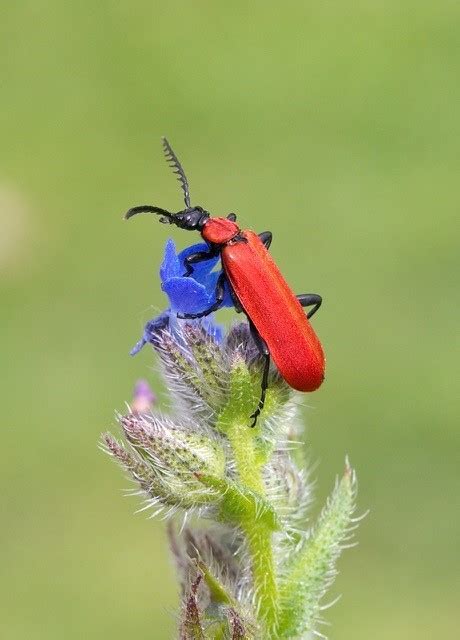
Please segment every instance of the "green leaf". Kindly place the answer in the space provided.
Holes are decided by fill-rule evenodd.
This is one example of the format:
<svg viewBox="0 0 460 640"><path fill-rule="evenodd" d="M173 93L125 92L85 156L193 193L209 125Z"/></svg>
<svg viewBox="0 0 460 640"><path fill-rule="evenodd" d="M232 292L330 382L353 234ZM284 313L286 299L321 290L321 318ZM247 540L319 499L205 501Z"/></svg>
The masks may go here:
<svg viewBox="0 0 460 640"><path fill-rule="evenodd" d="M314 630L320 613L320 601L336 575L335 564L341 550L342 544L349 533L354 509L355 489L355 474L347 463L343 478L337 485L320 517L315 530L310 536L306 536L302 546L285 568L280 590L281 612L278 633L278 638L291 638Z"/></svg>
<svg viewBox="0 0 460 640"><path fill-rule="evenodd" d="M202 573L210 594L211 602L218 604L224 604L236 606L236 603L234 599L219 580L213 575L205 563L201 560L197 560L196 564Z"/></svg>

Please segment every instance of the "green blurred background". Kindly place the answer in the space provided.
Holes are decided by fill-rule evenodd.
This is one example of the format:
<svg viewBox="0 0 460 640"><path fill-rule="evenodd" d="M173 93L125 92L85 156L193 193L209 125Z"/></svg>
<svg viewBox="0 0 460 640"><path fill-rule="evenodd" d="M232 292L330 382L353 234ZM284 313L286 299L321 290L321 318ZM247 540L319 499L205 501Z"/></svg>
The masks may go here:
<svg viewBox="0 0 460 640"><path fill-rule="evenodd" d="M181 206L180 191L162 157L159 136L167 133L188 172L193 200L220 214L235 210L245 226L274 232L273 254L296 292L319 291L326 302L314 322L328 355L328 379L320 391L305 398L309 445L316 468L318 505L324 500L347 452L360 477L359 510L372 509L359 531L359 547L344 554L333 593L344 596L325 616L333 625L324 631L335 640L450 638L458 632L459 440L457 421L458 321L457 238L460 156L460 5L457 1L259 2L67 2L27 0L2 3L0 31L1 104L0 109L0 222L2 413L1 636L11 640L68 638L172 638L177 594L163 524L132 515L139 503L122 495L128 485L116 467L96 449L100 431L114 426L114 409L122 409L136 379L145 375L160 390L153 355L146 350L132 360L127 353L140 335L144 322L165 306L156 273L168 230L147 217L125 225L120 216L130 205L148 202L175 209ZM176 230L173 234L180 247L196 239Z"/></svg>

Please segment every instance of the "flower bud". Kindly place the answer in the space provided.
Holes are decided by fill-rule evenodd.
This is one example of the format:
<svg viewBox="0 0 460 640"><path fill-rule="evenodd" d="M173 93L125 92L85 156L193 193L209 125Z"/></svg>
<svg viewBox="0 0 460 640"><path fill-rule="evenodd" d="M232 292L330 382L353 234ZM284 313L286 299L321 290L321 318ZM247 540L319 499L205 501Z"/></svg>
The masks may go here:
<svg viewBox="0 0 460 640"><path fill-rule="evenodd" d="M156 402L156 397L147 381L142 379L137 381L136 385L135 385L131 407L132 413L142 414L148 412Z"/></svg>
<svg viewBox="0 0 460 640"><path fill-rule="evenodd" d="M197 507L216 502L220 497L220 492L213 487L205 486L199 480L196 474L204 473L216 478L223 478L225 474L225 456L222 446L214 439L205 435L196 433L183 426L176 425L166 418L152 415L129 414L120 419L126 438L155 474L160 488L158 498L165 503L188 508Z"/></svg>

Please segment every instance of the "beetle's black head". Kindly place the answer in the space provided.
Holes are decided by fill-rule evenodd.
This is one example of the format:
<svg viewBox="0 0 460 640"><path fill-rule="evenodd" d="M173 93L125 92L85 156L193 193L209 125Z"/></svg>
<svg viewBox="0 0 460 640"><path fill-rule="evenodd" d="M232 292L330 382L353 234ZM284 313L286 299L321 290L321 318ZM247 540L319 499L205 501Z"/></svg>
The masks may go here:
<svg viewBox="0 0 460 640"><path fill-rule="evenodd" d="M183 191L186 208L176 213L173 213L159 207L148 205L142 205L131 208L125 215L125 219L128 219L139 213L154 213L160 215L160 222L167 224L174 224L180 228L188 230L201 230L204 225L210 217L209 213L199 206L192 207L190 204L190 197L188 183L185 173L177 157L166 139L167 138L163 138L163 145L166 158L168 162L177 176Z"/></svg>
<svg viewBox="0 0 460 640"><path fill-rule="evenodd" d="M160 218L160 222L168 224L174 224L180 228L188 230L201 230L211 215L200 206L195 207L191 207L174 214Z"/></svg>
<svg viewBox="0 0 460 640"><path fill-rule="evenodd" d="M160 219L161 222L174 224L180 228L188 230L201 230L201 229L209 218L209 213L199 206L183 210L168 218Z"/></svg>

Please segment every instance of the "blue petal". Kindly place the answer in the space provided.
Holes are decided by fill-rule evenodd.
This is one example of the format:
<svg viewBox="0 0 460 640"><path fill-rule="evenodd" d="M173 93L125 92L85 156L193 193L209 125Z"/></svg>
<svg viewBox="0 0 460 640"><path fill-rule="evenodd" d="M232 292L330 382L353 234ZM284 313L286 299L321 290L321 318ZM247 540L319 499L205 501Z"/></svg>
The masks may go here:
<svg viewBox="0 0 460 640"><path fill-rule="evenodd" d="M209 315L201 320L203 326L207 333L219 344L223 343L224 333L224 328L220 325L214 323L213 318L213 314Z"/></svg>
<svg viewBox="0 0 460 640"><path fill-rule="evenodd" d="M176 253L176 250L174 242L172 239L168 239L165 246L164 255L163 261L160 267L160 276L162 283L172 277L180 276L181 265L179 258Z"/></svg>
<svg viewBox="0 0 460 640"><path fill-rule="evenodd" d="M130 355L133 356L140 352L143 347L147 342L144 336L143 336L130 351Z"/></svg>
<svg viewBox="0 0 460 640"><path fill-rule="evenodd" d="M155 318L149 321L145 326L142 338L137 343L130 352L131 357L135 355L142 349L145 344L149 343L155 346L158 344L157 336L159 331L167 326L178 342L183 341L183 336L180 323L178 322L176 314L172 312L168 309ZM224 330L222 326L214 323L212 314L200 320L206 332L219 344L223 343L224 334Z"/></svg>
<svg viewBox="0 0 460 640"><path fill-rule="evenodd" d="M177 313L200 313L209 308L216 300L215 292L217 281L221 271L212 271L220 259L218 255L207 260L193 265L193 272L189 277L184 276L185 269L184 260L189 256L198 252L209 251L209 246L205 243L193 244L177 254L174 242L170 239L166 243L163 261L160 270L163 291L168 295L171 310ZM222 307L232 307L233 303L227 282ZM139 350L143 346L140 342L134 349Z"/></svg>
<svg viewBox="0 0 460 640"><path fill-rule="evenodd" d="M191 277L179 277L171 278L162 284L162 288L169 298L171 308L173 312L180 313L198 313L205 310L211 306L212 302L212 297L203 285L196 281Z"/></svg>
<svg viewBox="0 0 460 640"><path fill-rule="evenodd" d="M155 341L155 337L160 330L164 328L169 324L170 310L165 311L147 323L144 328L143 336L130 351L130 355L133 356L137 354L147 342L154 343Z"/></svg>

